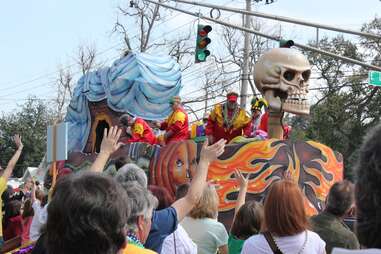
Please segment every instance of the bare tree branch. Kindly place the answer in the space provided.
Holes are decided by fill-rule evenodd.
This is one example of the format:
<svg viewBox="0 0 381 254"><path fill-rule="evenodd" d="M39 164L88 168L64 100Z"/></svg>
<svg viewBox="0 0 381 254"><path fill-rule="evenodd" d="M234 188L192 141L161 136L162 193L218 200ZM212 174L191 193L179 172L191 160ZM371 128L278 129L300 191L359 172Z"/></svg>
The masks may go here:
<svg viewBox="0 0 381 254"><path fill-rule="evenodd" d="M59 67L58 76L56 82L57 93L57 97L55 98L56 110L56 119L60 121L62 121L64 116L64 110L66 106L68 101L71 97L73 93L73 88L74 84L73 79L73 75L71 70L67 68Z"/></svg>
<svg viewBox="0 0 381 254"><path fill-rule="evenodd" d="M76 55L75 59L83 75L87 73L88 71L92 70L95 66L95 58L97 53L95 47L89 46L84 46L82 45L78 47L77 57Z"/></svg>
<svg viewBox="0 0 381 254"><path fill-rule="evenodd" d="M96 58L97 52L95 46L86 46L80 45L78 49L74 58L74 60L77 64L78 71L73 71L71 68L59 66L58 69L58 75L54 83L55 88L57 92L56 98L54 99L55 105L55 114L57 120L62 121L65 114L65 110L69 103L73 95L75 84L75 73L81 73L81 75L85 75L90 71L97 67Z"/></svg>
<svg viewBox="0 0 381 254"><path fill-rule="evenodd" d="M132 50L130 39L128 34L127 30L124 25L119 22L119 19L117 19L116 24L115 22L114 26L112 30L112 33L116 33L120 34L123 38L124 43L128 51Z"/></svg>

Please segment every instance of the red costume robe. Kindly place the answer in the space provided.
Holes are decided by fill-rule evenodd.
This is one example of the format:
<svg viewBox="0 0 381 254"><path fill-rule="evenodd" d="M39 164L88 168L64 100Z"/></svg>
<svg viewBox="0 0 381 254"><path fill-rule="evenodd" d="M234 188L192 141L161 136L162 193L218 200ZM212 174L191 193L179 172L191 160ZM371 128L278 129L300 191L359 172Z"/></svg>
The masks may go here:
<svg viewBox="0 0 381 254"><path fill-rule="evenodd" d="M237 136L241 136L249 130L246 129L250 129L251 125L251 119L243 109L239 108L233 120L230 128L224 125L224 107L228 105L225 104L223 105L219 104L214 108L209 117L205 132L207 136L214 136L214 143L221 139L225 139L228 142ZM227 109L228 119L232 119L234 112L234 110Z"/></svg>
<svg viewBox="0 0 381 254"><path fill-rule="evenodd" d="M179 108L172 112L170 116L162 123L160 128L161 130L165 130L167 132L171 131L172 135L166 140L166 144L177 141L186 140L189 138L189 129L188 116L186 112L183 108L179 107Z"/></svg>
<svg viewBox="0 0 381 254"><path fill-rule="evenodd" d="M131 131L132 137L127 141L130 142L140 142L152 144L152 145L157 143L157 141L156 137L153 132L152 128L147 124L147 122L140 118L136 118L134 123L131 127Z"/></svg>

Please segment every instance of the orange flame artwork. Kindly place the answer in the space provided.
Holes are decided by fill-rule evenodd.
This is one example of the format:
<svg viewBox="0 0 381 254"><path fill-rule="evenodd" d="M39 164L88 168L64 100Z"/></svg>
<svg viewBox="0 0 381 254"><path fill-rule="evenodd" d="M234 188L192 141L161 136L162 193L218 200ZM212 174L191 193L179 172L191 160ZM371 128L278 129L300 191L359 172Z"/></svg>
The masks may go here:
<svg viewBox="0 0 381 254"><path fill-rule="evenodd" d="M263 141L256 141L247 143L227 145L224 154L220 156L218 160L212 163L209 168L208 179L216 182L220 201L219 209L221 213L233 211L239 190L234 177L234 170L238 169L244 174L249 174L248 199L262 200L265 195L271 183L287 176L298 183L305 196L304 202L308 214L312 215L323 209L324 202L330 187L336 182L343 179L343 163L342 156L325 145L311 141L299 141L295 142L272 139ZM174 195L177 185L190 181L196 170L198 156L201 146L196 144L192 141L186 141L172 144L160 149L159 153L151 159L150 170L150 183L165 187Z"/></svg>

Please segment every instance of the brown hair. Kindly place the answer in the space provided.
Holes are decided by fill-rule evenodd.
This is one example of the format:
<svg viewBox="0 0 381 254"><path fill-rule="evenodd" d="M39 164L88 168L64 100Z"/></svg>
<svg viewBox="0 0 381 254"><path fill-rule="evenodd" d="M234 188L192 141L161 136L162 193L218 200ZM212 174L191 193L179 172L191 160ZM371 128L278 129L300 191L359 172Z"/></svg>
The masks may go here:
<svg viewBox="0 0 381 254"><path fill-rule="evenodd" d="M264 206L264 222L263 231L268 231L278 236L291 236L302 232L308 228L309 226L306 213L303 202L303 195L297 184L289 180L281 180L272 184L272 185L266 198Z"/></svg>
<svg viewBox="0 0 381 254"><path fill-rule="evenodd" d="M263 206L259 203L255 201L247 201L238 211L231 229L231 234L237 238L243 240L245 240L251 236L259 233L264 216L263 211Z"/></svg>
<svg viewBox="0 0 381 254"><path fill-rule="evenodd" d="M36 190L36 199L40 201L40 206L43 207L47 204L48 199L48 195L43 192L45 191L40 190Z"/></svg>
<svg viewBox="0 0 381 254"><path fill-rule="evenodd" d="M337 182L332 186L330 190L327 198L327 202L326 211L336 216L340 217L345 215L355 202L354 184L347 180L344 180L340 182Z"/></svg>
<svg viewBox="0 0 381 254"><path fill-rule="evenodd" d="M34 210L32 206L32 203L30 199L26 199L28 200L25 200L23 208L22 218L26 218L32 216L34 216Z"/></svg>
<svg viewBox="0 0 381 254"><path fill-rule="evenodd" d="M168 190L163 187L154 185L149 185L148 188L151 192L158 200L158 207L155 209L160 210L170 207L174 201L174 199L170 194Z"/></svg>
<svg viewBox="0 0 381 254"><path fill-rule="evenodd" d="M204 189L203 193L199 201L190 212L189 216L195 219L209 218L213 218L213 219L217 217L219 200L218 201L218 196L215 189L213 185L207 185Z"/></svg>

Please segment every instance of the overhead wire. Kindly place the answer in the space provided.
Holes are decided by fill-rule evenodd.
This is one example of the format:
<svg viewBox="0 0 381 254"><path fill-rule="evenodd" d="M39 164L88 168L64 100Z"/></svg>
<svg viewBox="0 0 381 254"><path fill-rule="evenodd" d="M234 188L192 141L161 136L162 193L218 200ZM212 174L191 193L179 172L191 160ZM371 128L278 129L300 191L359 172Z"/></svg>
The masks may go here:
<svg viewBox="0 0 381 254"><path fill-rule="evenodd" d="M1 88L0 91L11 89L15 87L16 87L34 82L41 79L48 78L54 75L58 74L58 71L54 71L49 73L41 75L31 79L17 84L13 84L12 86L4 88ZM103 54L124 44L124 42L119 42L103 50L98 53L96 53L96 56L99 56ZM174 29L167 33L166 34L172 33L174 31L178 30L178 29L183 27L186 25L188 25L198 19L196 18L195 18L190 21ZM172 17L158 24L158 26L161 26L166 23L181 15L181 13L178 13ZM78 64L75 62L72 63L62 68L64 70L66 70ZM138 37L140 35L138 34L137 34L133 36L129 39L131 40ZM163 38L159 35L153 42L157 41L158 39ZM132 50L136 50L139 48L137 45L137 47ZM195 7L191 7L191 9L193 8Z"/></svg>
<svg viewBox="0 0 381 254"><path fill-rule="evenodd" d="M18 93L19 92L14 92L16 93L11 93L4 96L10 96L10 95ZM112 46L114 47L109 47L111 48L104 50L106 51L111 49L116 46ZM42 86L48 84L46 83L45 83L40 86ZM168 21L168 20L162 23L160 23L160 25ZM176 16L180 15L180 12L178 15L174 15ZM120 43L116 44L118 45L122 44ZM30 88L33 89L37 87L35 87ZM194 22L192 21L187 24ZM191 74L188 75L191 76ZM194 74L193 72L192 75ZM193 9L193 6L192 7Z"/></svg>
<svg viewBox="0 0 381 254"><path fill-rule="evenodd" d="M49 85L55 84L56 81L48 81L50 82L45 82L42 84L37 85L32 87L26 90L29 90L27 91L33 90L37 88L39 88L51 84ZM25 89L21 89L23 90L17 90L16 92L14 91L5 95L1 95L0 98L0 99L4 99L2 98L7 97L25 91ZM193 20L185 24L174 29L167 33L168 34L173 32L179 29L180 28L185 27L183 26L188 25L196 20L196 19ZM81 73L83 71L79 70L78 71L73 73L73 75L76 75ZM160 37L157 37L153 42L157 41ZM19 87L14 87L17 88ZM4 88L3 90L5 90ZM8 88L7 90L9 90Z"/></svg>
<svg viewBox="0 0 381 254"><path fill-rule="evenodd" d="M196 18L180 26L173 29L166 33L167 34L173 33L175 31L196 21L198 19ZM45 82L36 86L34 86L28 89L28 90L32 90L51 84L53 84L57 81L52 81L48 82ZM0 98L1 99L8 97L12 95L20 93L25 91L25 89L20 90L14 91L5 95L1 95ZM102 53L104 53L124 43L119 43L101 52ZM158 25L161 25L178 16L182 14L180 13L161 23ZM153 43L162 37L160 36L156 37L151 43ZM78 71L74 73L72 74L75 75L76 75L80 73L82 71ZM75 63L73 63L73 64L66 67L67 68L68 68L73 65L75 65ZM10 90L8 89L2 88L4 89L0 89L0 91L3 90ZM232 0L231 0L230 0L225 3L232 2ZM58 72L53 72L53 74L56 74ZM137 37L137 35L133 36L136 37ZM134 49L136 50L138 47ZM23 82L24 84L27 82ZM231 16L235 14L230 15Z"/></svg>
<svg viewBox="0 0 381 254"><path fill-rule="evenodd" d="M26 81L24 81L15 85L14 83L11 87L5 88L0 89L0 91L8 89L17 86L31 83L35 81L55 75L59 72L58 71L54 71L49 73L41 75ZM124 44L124 42L118 42L112 46L103 50L96 54L98 56L103 54ZM167 34L168 34L194 22L194 21L198 19L196 18L166 33ZM181 13L179 13L175 15L164 21L163 22L158 24L158 26L161 26L166 23L172 20L181 15ZM74 62L63 68L64 70L72 67L78 64ZM138 37L140 35L138 34L137 34L133 36L129 39L131 40ZM158 36L153 42L157 41L162 36ZM233 0L229 0L224 3L225 4L226 4L230 2L233 2ZM192 9L196 7L195 6L192 6L188 9ZM137 50L139 48L138 46L133 50ZM0 84L1 87L3 85L1 84ZM231 16L235 14L230 15Z"/></svg>
<svg viewBox="0 0 381 254"><path fill-rule="evenodd" d="M173 33L173 32L178 30L179 29L196 21L198 19L196 18L188 22L166 33L167 34ZM46 82L28 89L26 90L30 90L42 87L50 84L54 84L55 82L56 81L52 81L50 82ZM125 42L120 42L111 47L110 47L105 50L101 51L98 55L102 54L123 44ZM12 95L20 93L25 91L25 89L21 90L19 90L15 92L9 93L5 95L1 95L0 98L1 99L5 98L3 97L8 97ZM167 20L159 24L159 26L175 18L180 15L182 14L180 13L176 15L175 15ZM13 84L13 88L7 89L6 88L0 89L0 91L3 90L9 90L15 88L19 88ZM34 79L33 80L33 81L41 79L45 76L46 77L47 75L43 75L39 77ZM68 69L76 64L77 63L74 63L70 65L64 68L64 69ZM162 37L160 36L159 36L150 43L153 43ZM73 75L76 75L80 73L80 71L73 73ZM51 74L51 75L59 73L56 71L49 74ZM22 82L23 85L30 83L30 82L26 81L28 82ZM225 4L229 2L233 2L230 0L225 2ZM136 35L131 38L135 38L139 35ZM138 49L138 47L137 46L134 50ZM194 8L195 7L191 7L190 9ZM235 15L233 14L228 17Z"/></svg>

